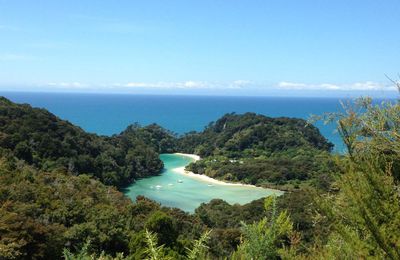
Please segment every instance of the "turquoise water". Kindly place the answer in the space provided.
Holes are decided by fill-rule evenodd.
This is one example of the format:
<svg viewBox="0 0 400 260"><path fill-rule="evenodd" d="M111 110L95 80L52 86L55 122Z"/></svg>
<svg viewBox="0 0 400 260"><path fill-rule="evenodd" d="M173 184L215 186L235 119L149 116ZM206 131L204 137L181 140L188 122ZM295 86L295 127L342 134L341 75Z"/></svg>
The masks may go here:
<svg viewBox="0 0 400 260"><path fill-rule="evenodd" d="M268 97L236 97L190 96L126 95L109 94L35 93L2 92L0 94L18 103L28 103L33 106L45 108L56 115L81 127L87 131L103 135L117 134L124 130L128 125L137 122L143 125L156 123L170 130L180 134L195 130L200 131L212 121L216 120L226 113L237 112L235 113L253 112L273 117L281 116L308 119L311 114L319 115L325 112L337 112L341 107L338 98L302 98ZM337 152L343 151L343 146L339 137L334 131L335 126L319 123L318 126L325 137L335 144Z"/></svg>
<svg viewBox="0 0 400 260"><path fill-rule="evenodd" d="M311 114L320 115L326 112L337 112L341 110L340 102L347 99L331 98L319 98L267 97L233 97L211 96L174 96L103 94L59 93L33 93L11 92L0 92L1 95L19 103L28 103L36 107L45 108L56 115L77 125L90 132L105 135L117 134L124 130L128 125L137 122L143 125L156 123L174 132L181 134L191 131L200 131L212 121L216 120L226 113L237 112L235 113L253 112L272 117L294 117L308 119ZM317 126L323 135L333 143L336 151L343 152L344 147L339 136L335 131L335 124L325 125L319 122ZM380 99L374 100L379 103Z"/></svg>
<svg viewBox="0 0 400 260"><path fill-rule="evenodd" d="M273 117L281 116L308 119L311 114L319 115L325 112L336 112L340 110L340 100L336 98L296 98L274 97L223 97L201 96L166 96L144 95L93 94L37 93L1 92L0 94L18 103L28 103L35 107L45 108L56 115L81 127L87 131L103 135L110 135L117 134L122 131L130 124L137 122L143 125L156 123L179 134L194 130L201 131L209 122L214 121L226 113L237 112L235 113L253 112ZM256 189L247 187L214 185L208 187L209 183L172 173L171 169L188 164L191 159L174 155L162 155L161 159L165 162L166 169L163 174L159 176L141 180L129 188L127 195L134 199L140 194L153 199L167 206L176 207L192 212L197 206L214 198L221 198L230 203L244 203L271 194L272 190ZM344 147L339 137L334 131L335 125L324 125L320 123L316 125L325 137L335 144L336 151L341 152ZM177 183L180 178L183 183ZM157 185L161 186L158 190Z"/></svg>
<svg viewBox="0 0 400 260"><path fill-rule="evenodd" d="M183 167L194 160L185 156L173 154L163 154L159 157L164 161L165 168L162 174L158 176L142 179L127 188L125 194L134 201L138 195L142 195L158 202L165 206L176 207L188 212L193 212L201 203L210 201L215 198L219 198L224 200L231 204L237 203L244 204L263 197L273 194L280 195L282 192L270 189L265 189L256 187L238 186L228 186L209 182L188 177L181 174L175 173L172 169L179 167Z"/></svg>

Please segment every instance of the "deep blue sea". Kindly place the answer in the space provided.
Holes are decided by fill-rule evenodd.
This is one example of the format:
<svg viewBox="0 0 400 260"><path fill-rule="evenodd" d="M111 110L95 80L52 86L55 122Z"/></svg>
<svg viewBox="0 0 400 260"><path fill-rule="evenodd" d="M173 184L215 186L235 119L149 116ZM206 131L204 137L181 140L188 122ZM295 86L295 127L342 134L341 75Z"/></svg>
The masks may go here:
<svg viewBox="0 0 400 260"><path fill-rule="evenodd" d="M272 97L221 97L199 96L170 96L106 94L46 93L30 93L2 92L1 95L17 103L28 103L35 107L45 108L59 117L75 124L90 132L105 135L113 135L121 132L130 124L137 122L143 125L156 123L179 134L194 130L200 131L210 122L216 120L226 113L234 112L238 113L253 112L272 117L295 117L307 119L313 114L319 115L325 112L337 112L341 107L338 98L294 98ZM322 134L336 145L336 151L343 152L343 146L337 133L334 132L335 126L316 123Z"/></svg>

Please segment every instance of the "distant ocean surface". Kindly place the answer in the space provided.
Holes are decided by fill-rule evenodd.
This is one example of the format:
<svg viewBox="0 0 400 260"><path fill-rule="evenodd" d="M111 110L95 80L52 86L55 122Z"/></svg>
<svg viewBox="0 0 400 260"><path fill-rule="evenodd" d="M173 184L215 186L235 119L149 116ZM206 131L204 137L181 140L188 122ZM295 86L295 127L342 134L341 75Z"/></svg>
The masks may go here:
<svg viewBox="0 0 400 260"><path fill-rule="evenodd" d="M294 98L272 97L222 97L200 96L169 96L106 94L46 93L32 93L0 92L1 95L17 103L28 103L35 107L45 108L59 117L69 121L81 127L86 131L103 135L113 135L121 132L130 124L137 122L143 125L156 123L178 134L182 134L193 130L201 131L212 121L216 120L226 113L234 112L238 113L253 112L272 117L294 117L308 119L311 114L320 115L325 112L335 112L340 110L340 99L334 98ZM335 125L325 125L321 123L317 123L321 133L335 145L335 150L339 152L343 151L343 146L338 134L334 132Z"/></svg>

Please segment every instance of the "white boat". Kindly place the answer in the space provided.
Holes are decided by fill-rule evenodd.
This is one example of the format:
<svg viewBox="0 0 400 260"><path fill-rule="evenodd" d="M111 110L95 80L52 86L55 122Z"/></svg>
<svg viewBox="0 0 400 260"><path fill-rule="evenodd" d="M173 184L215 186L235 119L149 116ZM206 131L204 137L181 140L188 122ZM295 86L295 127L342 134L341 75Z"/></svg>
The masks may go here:
<svg viewBox="0 0 400 260"><path fill-rule="evenodd" d="M156 189L159 189L163 187L160 185L156 185Z"/></svg>
<svg viewBox="0 0 400 260"><path fill-rule="evenodd" d="M178 183L183 183L183 180L177 180Z"/></svg>

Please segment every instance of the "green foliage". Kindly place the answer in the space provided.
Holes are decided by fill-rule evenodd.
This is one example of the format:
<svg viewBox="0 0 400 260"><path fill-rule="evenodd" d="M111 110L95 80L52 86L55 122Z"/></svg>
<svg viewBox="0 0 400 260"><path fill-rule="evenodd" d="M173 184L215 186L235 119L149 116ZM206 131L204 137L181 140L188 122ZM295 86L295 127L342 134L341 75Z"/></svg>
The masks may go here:
<svg viewBox="0 0 400 260"><path fill-rule="evenodd" d="M247 204L241 205L237 204L231 205L224 201L219 199L214 199L207 203L203 203L196 209L195 214L207 227L213 229L210 235L210 246L209 251L212 256L219 257L229 256L237 247L240 243L240 239L242 235L241 228L241 222L250 223L261 220L265 215L263 204L264 199L259 199Z"/></svg>
<svg viewBox="0 0 400 260"><path fill-rule="evenodd" d="M205 174L214 178L226 180L232 182L239 182L268 187L277 187L281 189L288 189L299 188L300 185L308 184L314 186L319 186L328 185L328 187L336 167L329 153L310 149L308 150L296 149L298 150L290 150L266 157L261 157L230 159L226 157L216 156L207 157L195 163L189 164L188 169L199 174ZM328 182L328 184L321 183L324 181Z"/></svg>
<svg viewBox="0 0 400 260"><path fill-rule="evenodd" d="M13 255L17 258L58 258L65 244L80 246L89 238L92 242L92 246L96 249L103 249L109 252L117 251L126 251L126 241L130 231L124 229L129 221L128 217L132 208L131 202L115 189L108 187L84 175L77 177L58 172L46 173L39 172L18 162L6 161L3 157L0 167L0 212L0 255Z"/></svg>
<svg viewBox="0 0 400 260"><path fill-rule="evenodd" d="M132 136L141 140L145 143L149 145L156 151L159 153L172 153L177 151L176 144L176 140L177 136L172 132L161 127L156 124L152 124L144 127L142 127L138 124L134 124L127 127L127 129L122 132L120 136Z"/></svg>
<svg viewBox="0 0 400 260"><path fill-rule="evenodd" d="M331 224L325 219L320 219L316 222L316 214L320 209L317 198L322 195L321 190L309 189L300 189L284 193L283 195L277 198L277 208L282 211L286 210L290 217L294 228L301 236L302 247L300 250L304 252L307 246L312 246L317 241L326 242L330 232L329 225Z"/></svg>
<svg viewBox="0 0 400 260"><path fill-rule="evenodd" d="M194 241L193 248L186 247L187 253L187 259L189 260L206 259L205 252L209 247L206 244L210 237L211 230L209 230L202 234L202 236L198 239Z"/></svg>
<svg viewBox="0 0 400 260"><path fill-rule="evenodd" d="M41 109L34 109L27 105L17 105L3 98L0 103L0 259L131 259L210 259L228 257L236 259L400 259L400 197L399 193L400 171L400 104L392 102L373 106L369 99L362 99L354 106L345 106L345 114L326 115L326 119L337 119L339 131L348 149L348 156L334 156L330 154L331 144L324 139L316 128L302 120L283 118L274 119L249 113L243 115L227 114L200 133L190 133L180 138L156 125L141 127L135 123L118 136L104 137L89 134ZM157 173L162 168L157 153L180 151L200 154L204 158L188 167L195 172L231 181L239 181L265 186L279 186L291 190L279 198L271 197L244 205L231 205L221 200L213 200L200 206L192 216L177 209L166 208L141 196L133 203L114 188L103 184L122 186L137 178Z"/></svg>
<svg viewBox="0 0 400 260"><path fill-rule="evenodd" d="M161 229L160 233L167 240L177 241L178 234L184 240L190 240L195 238L202 232L203 226L193 217L181 211L167 208L160 209L160 205L140 196L134 204L120 192L99 182L85 175L74 176L61 172L55 171L50 173L38 171L22 162L6 156L1 156L0 164L0 259L59 259L65 247L74 255L77 248L82 248L87 240L91 240L90 249L92 254L99 255L104 251L104 255L110 255L114 256L119 252L129 255L132 238L144 230L146 220L151 220L149 226ZM174 230L162 228L171 224L171 218L177 223ZM171 249L177 254L184 254L184 247ZM144 248L142 243L135 248ZM173 231L170 235L164 231ZM155 219L155 215L163 217Z"/></svg>
<svg viewBox="0 0 400 260"><path fill-rule="evenodd" d="M317 128L300 119L280 118L271 118L251 113L247 113L242 115L228 114L224 116L216 122L210 124L202 133L189 133L178 140L178 146L180 150L201 155L203 159L188 166L189 170L199 174L204 174L214 178L235 182L242 182L267 187L278 187L282 189L298 188L300 184L318 185L319 175L329 176L334 169L334 165L329 153L333 146L319 132Z"/></svg>
<svg viewBox="0 0 400 260"><path fill-rule="evenodd" d="M154 260L167 260L172 258L166 255L166 251L163 245L159 246L157 235L151 232L146 229L145 234L146 238L147 248L145 252L149 257L145 259ZM211 231L207 231L201 235L201 237L193 242L192 248L186 247L186 252L187 250L186 256L181 259L193 260L198 259L206 259L205 251L208 247L206 244L209 239L209 236Z"/></svg>
<svg viewBox="0 0 400 260"><path fill-rule="evenodd" d="M64 249L63 254L65 260L90 260L95 258L89 255L89 251L90 241L86 242L82 248L79 252L75 254L71 253L68 249Z"/></svg>
<svg viewBox="0 0 400 260"><path fill-rule="evenodd" d="M339 131L346 143L349 154L348 161L341 163L344 172L337 184L341 191L335 196L327 195L321 199L321 215L329 219L331 223L332 233L328 242L330 248L343 250L322 250L312 253L330 255L338 259L345 257L350 258L371 258L400 259L400 214L399 175L400 150L399 141L400 119L400 103L383 103L379 105L372 105L370 99L361 99L353 106L345 106L345 113L334 116L338 121Z"/></svg>
<svg viewBox="0 0 400 260"><path fill-rule="evenodd" d="M80 128L58 118L44 109L33 108L28 105L22 105L16 104L4 98L0 98L0 149L9 151L16 157L40 169L48 171L61 168L72 174L87 174L99 179L104 183L110 185L123 186L128 184L136 178L157 174L161 171L163 166L158 156L158 151L146 143L148 140L143 138L146 132L152 133L154 128L158 131L163 131L154 126L150 126L145 129L136 128L140 135L134 133L117 135L112 137L104 137L86 133Z"/></svg>
<svg viewBox="0 0 400 260"><path fill-rule="evenodd" d="M158 241L162 244L167 246L171 246L176 243L176 238L177 240L178 233L176 229L176 224L170 216L161 211L155 211L150 217L147 221L145 225L146 230L148 230L153 233L157 234Z"/></svg>
<svg viewBox="0 0 400 260"><path fill-rule="evenodd" d="M156 234L151 232L147 229L142 232L142 242L144 243L144 247L139 250L142 250L142 254L138 255L136 254L132 254L125 258L123 253L119 253L114 257L113 257L102 252L98 255L94 253L90 253L90 242L86 242L80 250L76 253L71 253L69 249L64 249L63 256L65 260L91 260L95 259L102 260L112 260L135 259L162 260L177 259L176 256L174 257L169 256L168 251L165 247L165 245L159 245L158 239ZM200 238L193 241L192 247L186 247L186 256L179 256L179 259L197 260L198 259L208 259L206 256L207 244L211 230L202 234Z"/></svg>
<svg viewBox="0 0 400 260"><path fill-rule="evenodd" d="M88 241L82 248L80 251L75 254L71 253L68 249L64 249L63 254L64 259L67 260L96 260L94 259L101 260L121 260L126 259L122 253L118 253L116 257L113 257L109 255L107 255L103 252L98 256L95 254L91 254L89 253L90 241Z"/></svg>
<svg viewBox="0 0 400 260"><path fill-rule="evenodd" d="M243 223L243 241L234 256L236 258L253 259L279 259L280 253L284 243L293 232L293 225L287 213L283 211L278 214L275 197L266 197L264 205L267 214L268 215L259 221L252 224L247 224Z"/></svg>
<svg viewBox="0 0 400 260"><path fill-rule="evenodd" d="M199 206L195 211L196 216L198 216L204 224L213 229L218 228L239 228L242 221L249 223L260 220L264 216L263 199L256 200L251 202L247 204L241 205L237 204L231 205L224 201L220 199L213 199L208 203L204 203Z"/></svg>
<svg viewBox="0 0 400 260"><path fill-rule="evenodd" d="M178 148L183 151L199 154L201 156L208 156L212 154L216 155L220 153L228 154L230 158L236 155L241 155L243 151L250 150L252 156L286 150L295 147L313 147L320 150L331 151L332 145L319 132L319 130L302 119L284 118L271 118L251 113L247 113L239 115L233 113L225 115L214 123L211 123L202 133L189 133L180 139L178 143Z"/></svg>
<svg viewBox="0 0 400 260"><path fill-rule="evenodd" d="M147 250L145 252L150 256L146 259L151 260L165 260L169 259L166 255L165 257L164 249L164 245L159 246L157 245L158 243L157 236L146 229L145 233L147 246Z"/></svg>

